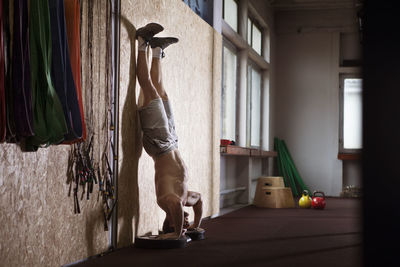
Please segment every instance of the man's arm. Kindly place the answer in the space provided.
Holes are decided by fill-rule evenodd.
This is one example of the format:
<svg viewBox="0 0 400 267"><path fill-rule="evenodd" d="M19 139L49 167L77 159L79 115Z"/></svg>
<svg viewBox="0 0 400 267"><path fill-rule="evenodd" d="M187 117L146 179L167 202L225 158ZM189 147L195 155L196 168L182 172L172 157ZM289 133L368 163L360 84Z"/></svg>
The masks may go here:
<svg viewBox="0 0 400 267"><path fill-rule="evenodd" d="M195 229L199 227L201 223L202 215L203 211L202 206L203 202L202 204L201 194L197 192L188 191L188 196L187 201L185 206L192 207L193 207L194 213L194 220L193 224L188 227L188 230L193 229Z"/></svg>

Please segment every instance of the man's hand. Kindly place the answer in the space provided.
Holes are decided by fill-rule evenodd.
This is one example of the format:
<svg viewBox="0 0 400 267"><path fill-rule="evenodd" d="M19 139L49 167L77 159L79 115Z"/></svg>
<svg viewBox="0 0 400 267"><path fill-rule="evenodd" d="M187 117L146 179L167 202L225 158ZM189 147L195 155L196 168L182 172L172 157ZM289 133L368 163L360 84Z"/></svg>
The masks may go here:
<svg viewBox="0 0 400 267"><path fill-rule="evenodd" d="M184 219L183 228L186 229L190 226L189 223L189 217L188 219L189 214L186 212L184 212Z"/></svg>

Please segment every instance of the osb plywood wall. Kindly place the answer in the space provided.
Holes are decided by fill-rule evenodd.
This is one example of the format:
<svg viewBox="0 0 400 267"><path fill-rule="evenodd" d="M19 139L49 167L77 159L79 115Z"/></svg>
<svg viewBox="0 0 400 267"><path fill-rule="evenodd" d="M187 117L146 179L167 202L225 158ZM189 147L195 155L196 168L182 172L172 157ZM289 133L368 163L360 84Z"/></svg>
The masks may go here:
<svg viewBox="0 0 400 267"><path fill-rule="evenodd" d="M120 163L119 186L119 247L131 244L134 236L151 232L155 235L161 227L166 214L156 205L153 161L142 148L141 137L137 114L137 101L140 90L135 74L137 51L134 31L150 22L157 22L163 25L165 29L159 36L173 36L179 38L180 42L165 49L166 57L162 59L163 69L163 81L173 107L180 150L189 171L189 190L200 192L203 197L204 216L209 216L219 212L219 150L221 63L222 37L180 0L156 0L152 1L122 1L120 68L120 113L121 121L119 165ZM190 220L193 220L193 211L187 208L190 214Z"/></svg>
<svg viewBox="0 0 400 267"><path fill-rule="evenodd" d="M68 158L71 147L67 145L51 146L47 148L40 148L38 152L21 152L19 146L12 144L0 144L0 266L58 266L76 261L107 250L108 246L108 233L104 231L101 202L97 200L98 188L96 184L90 200L82 199L81 203L81 214L75 216L73 198L68 196L67 172ZM106 69L107 19L107 1L82 0L81 4L82 12L82 88L84 101L86 105L85 111L87 128L89 133L94 132L94 159L98 162L104 150L107 131L106 127L108 86Z"/></svg>

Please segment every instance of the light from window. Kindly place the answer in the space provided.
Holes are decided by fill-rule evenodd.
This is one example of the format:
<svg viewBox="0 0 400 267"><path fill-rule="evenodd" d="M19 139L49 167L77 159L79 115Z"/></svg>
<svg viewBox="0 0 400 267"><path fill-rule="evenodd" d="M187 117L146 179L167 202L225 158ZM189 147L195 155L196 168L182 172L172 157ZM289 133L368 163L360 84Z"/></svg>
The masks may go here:
<svg viewBox="0 0 400 267"><path fill-rule="evenodd" d="M237 58L236 54L226 47L224 47L223 61L223 79L222 102L222 139L235 140L236 126L236 84Z"/></svg>
<svg viewBox="0 0 400 267"><path fill-rule="evenodd" d="M268 62L270 62L270 32L267 28L267 30L265 30L263 34L265 34L264 38L263 39L263 53L264 59Z"/></svg>
<svg viewBox="0 0 400 267"><path fill-rule="evenodd" d="M362 149L362 79L350 78L345 78L344 81L344 89L343 96L344 94L343 105L343 149Z"/></svg>
<svg viewBox="0 0 400 267"><path fill-rule="evenodd" d="M262 40L262 35L260 29L254 24L253 23L252 38L252 47L260 56L262 52L261 48Z"/></svg>
<svg viewBox="0 0 400 267"><path fill-rule="evenodd" d="M248 136L247 140L248 146L255 147L260 147L260 131L261 127L260 123L261 113L261 74L249 65L248 70L248 99L247 103L248 107L247 117L248 123L248 130L247 134Z"/></svg>
<svg viewBox="0 0 400 267"><path fill-rule="evenodd" d="M262 33L261 31L250 18L248 18L247 27L247 40L249 45L260 55L262 54Z"/></svg>
<svg viewBox="0 0 400 267"><path fill-rule="evenodd" d="M224 9L223 15L224 21L232 27L232 29L238 32L238 6L235 0L224 0L224 5L223 9Z"/></svg>
<svg viewBox="0 0 400 267"><path fill-rule="evenodd" d="M252 20L251 22L250 18L248 18L247 33L247 41L250 46L251 46L252 40Z"/></svg>

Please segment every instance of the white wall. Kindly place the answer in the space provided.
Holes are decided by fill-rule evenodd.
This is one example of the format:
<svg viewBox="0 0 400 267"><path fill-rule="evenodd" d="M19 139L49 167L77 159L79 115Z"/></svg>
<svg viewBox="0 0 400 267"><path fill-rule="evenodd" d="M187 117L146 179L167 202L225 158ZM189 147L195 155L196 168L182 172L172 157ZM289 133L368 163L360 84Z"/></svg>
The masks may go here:
<svg viewBox="0 0 400 267"><path fill-rule="evenodd" d="M338 152L339 118L339 38L340 32L354 31L354 12L350 10L332 10L328 11L299 11L281 12L276 14L277 38L277 67L276 72L277 86L275 102L275 120L276 136L285 140L301 175L306 185L312 190L323 190L328 196L339 196L342 189L342 162L337 159Z"/></svg>

